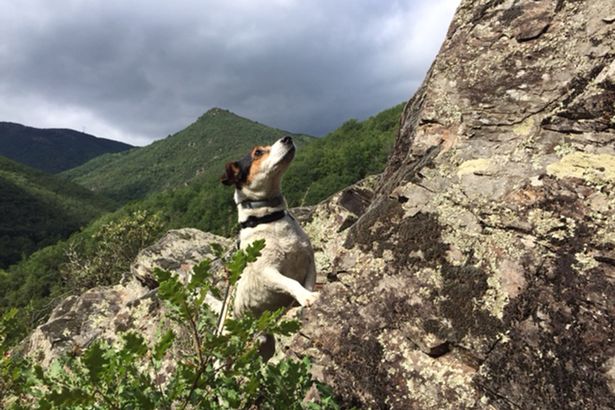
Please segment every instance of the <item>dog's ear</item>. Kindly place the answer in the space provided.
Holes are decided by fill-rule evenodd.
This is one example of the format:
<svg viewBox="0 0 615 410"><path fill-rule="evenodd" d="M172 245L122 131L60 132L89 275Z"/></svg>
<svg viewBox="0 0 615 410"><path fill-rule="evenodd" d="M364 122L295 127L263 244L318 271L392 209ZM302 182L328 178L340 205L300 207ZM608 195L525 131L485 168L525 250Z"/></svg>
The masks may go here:
<svg viewBox="0 0 615 410"><path fill-rule="evenodd" d="M225 185L234 185L239 182L240 172L240 168L238 162L228 162L225 166L225 173L220 178L221 182Z"/></svg>

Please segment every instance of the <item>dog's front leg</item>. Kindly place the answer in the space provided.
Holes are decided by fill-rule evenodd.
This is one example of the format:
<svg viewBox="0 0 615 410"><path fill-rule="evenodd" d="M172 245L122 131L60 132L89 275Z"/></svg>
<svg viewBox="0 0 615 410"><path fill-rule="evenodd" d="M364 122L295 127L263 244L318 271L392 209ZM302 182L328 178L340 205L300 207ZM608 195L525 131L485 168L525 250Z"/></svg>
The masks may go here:
<svg viewBox="0 0 615 410"><path fill-rule="evenodd" d="M310 306L319 296L319 292L312 292L303 287L299 282L282 274L276 269L268 266L262 273L266 285L280 292L287 293L297 300L301 306Z"/></svg>

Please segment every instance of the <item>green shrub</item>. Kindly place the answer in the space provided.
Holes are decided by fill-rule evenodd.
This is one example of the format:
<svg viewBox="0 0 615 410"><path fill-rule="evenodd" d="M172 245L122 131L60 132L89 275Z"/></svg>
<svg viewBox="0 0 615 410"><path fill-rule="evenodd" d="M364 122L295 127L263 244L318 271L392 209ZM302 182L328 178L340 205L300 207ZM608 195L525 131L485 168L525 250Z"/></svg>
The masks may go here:
<svg viewBox="0 0 615 410"><path fill-rule="evenodd" d="M145 210L137 210L127 215L103 224L100 228L95 231L90 240L85 240L79 237L68 244L66 251L67 263L61 266L61 271L68 287L76 291L103 285L112 285L118 283L123 273L128 271L132 262L140 250L149 245L159 236L163 227L163 223L160 214L149 212Z"/></svg>
<svg viewBox="0 0 615 410"><path fill-rule="evenodd" d="M286 358L276 363L264 362L258 352L260 335L290 335L300 327L296 321L281 320L282 311L267 312L258 318L248 316L227 320L224 334L215 334L216 316L203 301L208 292L220 296L211 281L211 261L205 260L194 268L194 273L188 283L181 283L177 277L169 272L158 270L156 274L159 282L158 296L166 303L168 318L175 326L165 325L155 343L148 345L140 334L133 332L123 333L120 342L115 344L102 340L95 341L81 353L63 356L46 369L17 357L10 357L6 342L6 331L15 315L14 310L7 313L0 322L0 404L8 408L75 409L181 409L189 408L208 409L336 409L340 407L334 402L329 388L311 380L309 360L298 361ZM256 259L264 246L264 241L259 241L244 251L237 252L225 265L231 283L236 282L246 265ZM321 397L318 402L303 403L306 394L315 385ZM172 350L174 369L162 371L164 360L169 358Z"/></svg>

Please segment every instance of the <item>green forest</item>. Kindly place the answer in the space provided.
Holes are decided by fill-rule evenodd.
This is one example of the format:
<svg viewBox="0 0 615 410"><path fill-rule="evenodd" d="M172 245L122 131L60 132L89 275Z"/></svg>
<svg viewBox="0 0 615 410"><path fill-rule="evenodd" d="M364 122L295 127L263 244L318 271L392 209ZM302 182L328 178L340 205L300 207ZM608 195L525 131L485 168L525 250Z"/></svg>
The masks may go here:
<svg viewBox="0 0 615 410"><path fill-rule="evenodd" d="M51 128L36 128L15 123L0 121L0 156L5 157L34 168L49 173L57 173L83 164L89 160L107 153L120 152L132 148L129 144L113 140L98 137L71 129Z"/></svg>
<svg viewBox="0 0 615 410"><path fill-rule="evenodd" d="M67 237L73 232L79 229L98 216L115 208L115 203L82 187L0 156L0 192L2 196L0 203L0 269L6 268L39 248L49 245Z"/></svg>

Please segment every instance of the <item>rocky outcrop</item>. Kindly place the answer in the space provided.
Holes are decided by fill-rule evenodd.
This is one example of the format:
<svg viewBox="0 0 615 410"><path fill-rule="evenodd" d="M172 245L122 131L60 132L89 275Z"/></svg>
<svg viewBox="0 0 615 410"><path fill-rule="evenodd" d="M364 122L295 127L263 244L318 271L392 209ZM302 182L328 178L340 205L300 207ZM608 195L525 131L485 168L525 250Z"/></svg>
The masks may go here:
<svg viewBox="0 0 615 410"><path fill-rule="evenodd" d="M228 248L233 244L232 240L191 228L169 231L160 240L151 246L141 250L131 265L130 279L134 279L149 289L155 289L158 285L153 273L156 268L178 273L181 279L191 272L191 268L206 258L216 260L214 253L211 248L211 243L217 243L223 248ZM215 263L212 270L216 270Z"/></svg>
<svg viewBox="0 0 615 410"><path fill-rule="evenodd" d="M304 313L304 328L292 347L297 354L311 354L322 367L322 376L351 404L360 407L408 409L457 409L480 408L515 409L603 409L615 407L615 192L615 13L613 1L463 0L443 46L422 87L406 107L394 152L370 207L350 229L335 241L342 242L331 264L329 276L337 279L323 289L319 303Z"/></svg>
<svg viewBox="0 0 615 410"><path fill-rule="evenodd" d="M46 323L38 327L23 344L22 348L26 354L45 366L49 365L53 359L64 353L81 351L96 339L102 339L112 342L117 341L121 333L132 330L141 333L149 343L154 341L163 326L168 326L171 322L167 320L165 307L156 296L153 271L156 267L174 272L183 280L191 273L191 267L206 258L214 260L215 256L210 244L217 243L224 247L230 247L232 240L194 229L187 228L178 230L171 230L158 242L140 252L131 267L131 275L124 283L112 286L94 288L78 296L70 296L57 306Z"/></svg>
<svg viewBox="0 0 615 410"><path fill-rule="evenodd" d="M80 295L68 297L54 309L47 323L40 326L25 340L21 347L24 353L44 366L48 366L53 360L65 353L79 353L95 340L100 339L115 342L124 331L138 331L149 344L153 344L162 328L173 326L173 322L168 320L165 307L156 294L157 284L153 270L159 268L176 273L181 280L186 282L194 265L207 258L213 261L212 266L214 284L222 292L226 282L211 246L214 242L228 251L234 251L234 241L195 229L186 228L167 232L158 242L140 251L131 266L130 272L119 285L93 288ZM305 226L312 236L317 262L326 269L320 270L317 282L320 289L336 277L326 276L342 243L342 234L366 209L372 196L377 177L371 177L336 194L317 206L293 209L293 213ZM210 296L204 300L213 308L219 309L220 302ZM287 316L294 317L301 314L301 309L292 309ZM281 346L291 343L288 339L281 341ZM182 330L176 327L176 334L181 335Z"/></svg>

